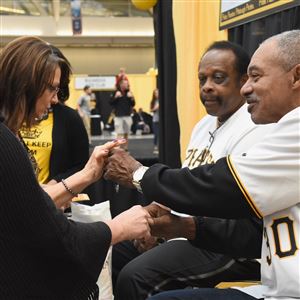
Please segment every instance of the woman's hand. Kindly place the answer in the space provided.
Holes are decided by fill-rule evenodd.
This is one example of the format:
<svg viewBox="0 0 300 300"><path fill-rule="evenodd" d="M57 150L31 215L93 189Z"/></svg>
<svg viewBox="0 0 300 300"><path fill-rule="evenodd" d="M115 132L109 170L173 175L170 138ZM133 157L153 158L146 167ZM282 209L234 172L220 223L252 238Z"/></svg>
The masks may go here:
<svg viewBox="0 0 300 300"><path fill-rule="evenodd" d="M105 160L109 152L112 148L117 147L127 141L122 139L119 140L115 140L111 142L107 142L105 145L95 147L95 148L88 161L84 168L80 171L63 180L72 193L60 182L55 184L51 184L43 185L42 188L47 192L54 202L57 208L64 208L69 206L72 199L75 195L79 193L88 186L99 179L103 173L103 169Z"/></svg>
<svg viewBox="0 0 300 300"><path fill-rule="evenodd" d="M98 146L95 147L87 163L82 171L86 177L87 179L88 177L89 182L92 183L98 180L102 177L105 160L106 159L108 155L110 150L121 145L125 143L127 141L124 139L120 139L105 143L104 145Z"/></svg>
<svg viewBox="0 0 300 300"><path fill-rule="evenodd" d="M106 222L110 228L112 233L112 245L124 240L130 240L146 238L147 240L150 236L150 229L148 221L151 217L149 213L140 205L136 205L126 211L125 211L117 216L112 220Z"/></svg>

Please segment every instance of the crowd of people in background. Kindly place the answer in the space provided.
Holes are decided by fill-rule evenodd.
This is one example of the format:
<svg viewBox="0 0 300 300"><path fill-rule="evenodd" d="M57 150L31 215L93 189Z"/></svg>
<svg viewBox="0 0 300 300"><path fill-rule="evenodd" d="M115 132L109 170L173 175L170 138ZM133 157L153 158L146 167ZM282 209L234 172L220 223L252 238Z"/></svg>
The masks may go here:
<svg viewBox="0 0 300 300"><path fill-rule="evenodd" d="M86 85L83 89L83 93L77 101L77 110L84 123L88 135L90 146L91 144L91 126L93 111L100 115L98 119L98 125L104 129L109 131L111 135L115 134L117 138L123 138L127 140L127 143L121 146L128 151L128 140L130 135L142 136L141 135L153 134L153 154L158 154L159 128L159 92L157 88L153 90L152 96L149 107L149 113L144 111L142 107L136 108L136 102L130 87L129 80L124 68L122 66L119 73L116 77L115 89L111 94L109 103L111 106L111 110L110 115L106 124L102 124L101 113L97 107L97 102L96 97L90 86ZM100 131L102 134L102 129Z"/></svg>

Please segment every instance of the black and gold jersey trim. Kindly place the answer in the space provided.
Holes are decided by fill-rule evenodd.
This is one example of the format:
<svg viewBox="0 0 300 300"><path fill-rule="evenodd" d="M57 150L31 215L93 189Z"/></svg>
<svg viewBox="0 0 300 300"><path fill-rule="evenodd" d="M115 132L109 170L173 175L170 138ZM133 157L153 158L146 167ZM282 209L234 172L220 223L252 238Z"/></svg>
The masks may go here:
<svg viewBox="0 0 300 300"><path fill-rule="evenodd" d="M229 168L236 182L244 196L247 201L254 212L258 218L263 218L263 217L259 210L256 206L254 202L246 189L242 183L233 165L231 160L230 155L226 157L226 160Z"/></svg>

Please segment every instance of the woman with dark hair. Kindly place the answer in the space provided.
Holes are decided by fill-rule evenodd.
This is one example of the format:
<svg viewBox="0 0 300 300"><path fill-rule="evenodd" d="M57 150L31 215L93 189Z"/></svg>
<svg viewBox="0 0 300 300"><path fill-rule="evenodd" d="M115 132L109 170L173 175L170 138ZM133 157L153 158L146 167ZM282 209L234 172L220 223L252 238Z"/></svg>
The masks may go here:
<svg viewBox="0 0 300 300"><path fill-rule="evenodd" d="M58 102L57 94L60 90L61 78L64 68L68 69L68 62L54 54L50 45L37 37L21 37L9 43L2 49L0 57L0 114L2 115L0 125L0 226L1 230L0 241L0 263L1 267L0 282L0 299L98 299L97 280L110 245L123 240L139 238L149 235L148 215L142 207L136 206L109 221L84 224L70 221L55 207L53 200L59 206L65 204L83 189L100 178L103 172L104 160L110 149L120 144L118 140L95 148L84 168L58 183L41 188L36 178L34 160L22 142L19 131L22 126L31 127L46 114L50 106Z"/></svg>
<svg viewBox="0 0 300 300"><path fill-rule="evenodd" d="M89 146L88 137L83 123L77 111L65 105L69 97L69 79L71 72L71 66L69 62L60 50L52 45L50 45L52 51L58 58L62 58L66 63L61 66L60 88L57 94L58 103L52 104L41 121L31 128L27 128L24 126L19 130L22 138L36 160L39 168L38 181L43 184L54 184L71 175L81 170L89 159Z"/></svg>

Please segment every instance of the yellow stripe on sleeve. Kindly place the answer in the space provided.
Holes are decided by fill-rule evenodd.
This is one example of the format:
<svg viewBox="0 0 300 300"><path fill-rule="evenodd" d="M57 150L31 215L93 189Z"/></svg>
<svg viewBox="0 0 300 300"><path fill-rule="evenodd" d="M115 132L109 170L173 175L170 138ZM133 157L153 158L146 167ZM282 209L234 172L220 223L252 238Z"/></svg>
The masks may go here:
<svg viewBox="0 0 300 300"><path fill-rule="evenodd" d="M258 218L262 218L263 216L259 210L256 206L254 202L243 184L242 183L232 163L230 156L227 156L226 160L230 170L235 180L241 191L245 197L250 206L255 213Z"/></svg>

